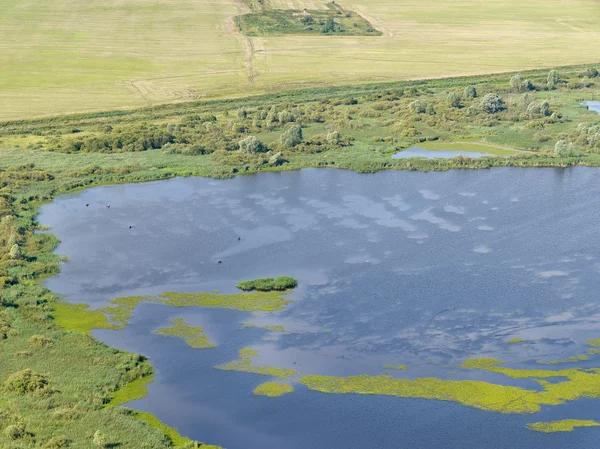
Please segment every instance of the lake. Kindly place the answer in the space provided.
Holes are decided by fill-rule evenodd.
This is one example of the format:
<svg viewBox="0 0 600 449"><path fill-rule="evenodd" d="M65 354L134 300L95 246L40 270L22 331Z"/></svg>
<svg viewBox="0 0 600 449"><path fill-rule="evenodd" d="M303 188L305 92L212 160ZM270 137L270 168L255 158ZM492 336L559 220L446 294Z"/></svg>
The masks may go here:
<svg viewBox="0 0 600 449"><path fill-rule="evenodd" d="M63 240L56 252L70 257L60 273L45 284L71 302L84 302L99 308L115 297L158 294L168 291L234 293L237 280L286 275L298 278L299 286L289 297L294 301L280 312L254 314L233 310L141 304L123 331L96 330L93 335L107 344L147 355L158 373L147 397L128 405L152 413L187 436L231 449L346 449L350 447L436 449L555 449L596 447L600 429L590 428L547 435L526 429L528 423L564 419L596 419L600 411L600 400L585 398L543 408L535 414L506 414L473 408L451 401L371 395L320 393L289 379L296 391L277 398L255 396L252 389L271 378L257 374L218 370L213 367L238 359L238 350L248 346L260 351L253 364L295 369L300 376L313 374L333 376L376 375L385 372L397 379L432 378L481 381L538 390L542 387L531 379L510 378L499 373L457 367L471 357L501 358L509 367L548 369L600 366L600 355L590 355L588 360L554 366L537 364L585 353L588 339L600 338L600 250L598 227L600 220L600 186L597 169L580 167L568 169L524 169L460 170L431 173L391 171L368 174L329 169L312 169L283 173L265 173L226 180L183 178L140 184L106 186L62 196L41 208L39 220ZM191 325L203 327L216 348L194 350L181 339L154 334L157 328L169 327L172 318L184 318ZM244 323L285 327L287 334L257 327L244 327ZM386 370L383 365L407 365L407 370ZM507 342L514 338L526 340L515 345Z"/></svg>

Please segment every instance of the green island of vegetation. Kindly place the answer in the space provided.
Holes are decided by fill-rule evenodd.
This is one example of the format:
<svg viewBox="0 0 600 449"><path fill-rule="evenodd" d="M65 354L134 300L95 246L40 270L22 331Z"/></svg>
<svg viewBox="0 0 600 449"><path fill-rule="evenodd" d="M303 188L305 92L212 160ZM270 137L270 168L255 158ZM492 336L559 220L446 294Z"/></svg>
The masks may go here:
<svg viewBox="0 0 600 449"><path fill-rule="evenodd" d="M238 352L239 360L230 362L226 364L217 366L216 368L226 371L236 371L257 374L285 379L297 375L297 371L293 369L287 368L268 367L252 365L252 361L251 358L258 356L258 351L250 348L243 348Z"/></svg>
<svg viewBox="0 0 600 449"><path fill-rule="evenodd" d="M365 173L388 169L429 171L459 168L600 166L600 117L579 103L599 97L598 72L594 66L575 66L507 74L284 91L248 98L173 104L135 110L120 110L0 122L0 353L0 427L11 431L0 435L0 446L31 447L58 446L89 447L93 440L126 448L166 448L180 444L154 419L141 419L142 414L110 404L123 402L118 393L124 389L126 397L146 394L144 386L153 372L145 357L111 348L90 337L94 328L114 329L125 326L135 306L146 299L115 300L102 311L64 303L39 281L60 271L61 258L54 253L59 239L42 229L36 218L40 205L64 193L106 184L152 181L182 176L205 176L223 178L264 171L296 170L307 167L336 167ZM466 365L515 377L530 378L544 389L539 391L472 381L446 381L438 379L397 380L387 376L344 378L305 376L300 380L312 388L327 392L351 392L451 400L482 409L521 413L538 411L541 405L553 405L586 397L600 397L598 370L523 371L500 367L498 361ZM250 311L281 311L290 300L275 291L236 295L170 293L150 301L179 306L224 307ZM392 159L391 154L414 145L450 145L460 142L512 152L508 157L434 159ZM589 354L595 354L600 342L591 339ZM15 379L28 387L14 388ZM542 379L556 377L553 384Z"/></svg>
<svg viewBox="0 0 600 449"><path fill-rule="evenodd" d="M272 9L266 6L263 0L254 2L247 2L253 12L236 17L236 23L240 31L247 36L264 36L290 34L309 34L332 35L363 36L379 36L383 34L374 28L366 19L357 13L345 10L338 4L334 2L327 3L327 9L315 10Z"/></svg>
<svg viewBox="0 0 600 449"><path fill-rule="evenodd" d="M299 382L312 390L328 393L348 393L432 399L457 402L470 407L502 413L518 413L522 414L539 412L542 405L557 405L583 398L600 398L600 369L581 370L576 368L556 371L542 370L515 369L498 366L503 362L495 359L471 359L464 362L460 367L470 369L479 369L502 374L512 378L531 379L543 387L542 391L469 380L446 380L434 378L398 379L383 374L375 376L366 375L345 377L310 375L300 377ZM566 377L566 381L549 382L541 379Z"/></svg>
<svg viewBox="0 0 600 449"><path fill-rule="evenodd" d="M561 359L546 361L539 360L535 363L541 364L552 365L568 363L575 363L579 361L584 361L589 360L588 356L584 354L579 354L581 355L577 355L571 356L566 359Z"/></svg>
<svg viewBox="0 0 600 449"><path fill-rule="evenodd" d="M259 326L255 324L251 323L243 323L243 327L246 328L261 328L272 332L289 333L289 331L285 329L283 325L267 325Z"/></svg>
<svg viewBox="0 0 600 449"><path fill-rule="evenodd" d="M216 347L205 334L203 328L198 326L189 326L182 317L171 320L174 326L166 328L161 328L156 331L157 334L165 336L172 336L184 339L187 345L193 348L212 348Z"/></svg>
<svg viewBox="0 0 600 449"><path fill-rule="evenodd" d="M278 397L283 395L295 391L292 385L275 382L265 382L256 387L253 391L255 395L271 397Z"/></svg>
<svg viewBox="0 0 600 449"><path fill-rule="evenodd" d="M408 370L408 366L406 365L384 365L383 367L384 369L395 370L405 371Z"/></svg>
<svg viewBox="0 0 600 449"><path fill-rule="evenodd" d="M516 344L526 342L524 341L527 341L522 338L516 337L511 339L510 339L505 342L508 344Z"/></svg>
<svg viewBox="0 0 600 449"><path fill-rule="evenodd" d="M548 422L540 422L532 423L527 425L528 429L543 433L566 432L571 432L577 427L596 427L600 426L599 422L591 420L567 419Z"/></svg>
<svg viewBox="0 0 600 449"><path fill-rule="evenodd" d="M282 276L274 278L260 278L252 280L246 280L237 282L236 287L244 291L250 291L254 290L267 292L270 291L283 291L297 287L298 284L296 279L288 276Z"/></svg>

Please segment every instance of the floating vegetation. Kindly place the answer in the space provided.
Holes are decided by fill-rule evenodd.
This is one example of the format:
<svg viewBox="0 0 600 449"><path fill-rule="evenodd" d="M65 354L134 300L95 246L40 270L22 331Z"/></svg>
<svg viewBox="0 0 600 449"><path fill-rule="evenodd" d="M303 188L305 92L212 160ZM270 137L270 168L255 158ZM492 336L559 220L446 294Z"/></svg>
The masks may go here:
<svg viewBox="0 0 600 449"><path fill-rule="evenodd" d="M134 309L142 302L158 302L153 296L131 296L129 297L121 297L109 300L109 303L113 304L112 306L108 306L98 310L104 312L109 318L111 322L115 325L115 329L121 329L125 327L129 324L128 322Z"/></svg>
<svg viewBox="0 0 600 449"><path fill-rule="evenodd" d="M269 312L283 310L287 304L293 301L284 298L284 294L277 292L264 292L229 294L199 293L182 293L168 292L160 295L161 299L159 302L165 304L178 307L189 307L191 306L202 307L225 308L252 312L256 311Z"/></svg>
<svg viewBox="0 0 600 449"><path fill-rule="evenodd" d="M549 422L539 422L528 424L527 428L534 431L546 433L563 432L571 432L577 427L600 427L600 422L589 420L565 419L566 420L561 420Z"/></svg>
<svg viewBox="0 0 600 449"><path fill-rule="evenodd" d="M371 376L367 375L346 377L322 376L314 375L302 376L299 381L310 389L327 393L349 393L432 399L453 401L475 408L503 413L534 413L539 411L542 405L557 405L586 397L593 398L600 398L600 369L581 370L577 368L553 371L549 370L535 370L515 369L498 366L502 361L494 359L471 359L463 363L462 368L479 369L503 374L512 378L529 378L543 387L542 391L469 380L447 380L432 378L422 378L411 380L395 379L388 375ZM545 378L566 378L567 380L553 383L543 380Z"/></svg>
<svg viewBox="0 0 600 449"><path fill-rule="evenodd" d="M587 342L588 345L591 346L596 347L600 347L600 338L596 339L589 339Z"/></svg>
<svg viewBox="0 0 600 449"><path fill-rule="evenodd" d="M240 360L227 363L227 364L217 366L216 368L227 371L234 371L245 372L275 377L282 379L288 378L297 375L297 371L289 368L265 367L252 365L251 358L258 356L258 351L247 347L240 350L238 354Z"/></svg>
<svg viewBox="0 0 600 449"><path fill-rule="evenodd" d="M243 327L246 328L260 328L273 332L289 333L289 331L285 329L282 325L268 325L260 326L253 323L243 323Z"/></svg>
<svg viewBox="0 0 600 449"><path fill-rule="evenodd" d="M283 395L295 391L292 385L285 384L277 382L266 382L261 384L254 389L253 392L256 395L271 397L278 397Z"/></svg>
<svg viewBox="0 0 600 449"><path fill-rule="evenodd" d="M516 337L517 338L513 338L506 341L506 343L511 344L515 344L525 342L526 340L522 338Z"/></svg>
<svg viewBox="0 0 600 449"><path fill-rule="evenodd" d="M600 354L600 349L590 349L586 351L587 353L587 354L591 355Z"/></svg>
<svg viewBox="0 0 600 449"><path fill-rule="evenodd" d="M189 326L183 318L176 318L171 320L174 326L166 328L161 328L156 331L157 334L165 336L171 336L181 338L183 338L188 346L195 348L211 348L216 347L205 334L203 328L198 326Z"/></svg>
<svg viewBox="0 0 600 449"><path fill-rule="evenodd" d="M404 371L408 370L408 366L406 365L384 365L383 367L384 369L395 370L400 370Z"/></svg>
<svg viewBox="0 0 600 449"><path fill-rule="evenodd" d="M237 282L236 287L242 290L247 291L257 290L265 292L274 291L283 291L295 288L298 284L297 280L292 277L286 276L281 276L276 278L260 278L252 280L246 280Z"/></svg>
<svg viewBox="0 0 600 449"><path fill-rule="evenodd" d="M588 356L584 354L579 354L581 355L570 356L569 358L565 359L546 361L537 361L535 362L539 364L552 365L566 363L575 363L579 361L584 361L589 360Z"/></svg>
<svg viewBox="0 0 600 449"><path fill-rule="evenodd" d="M99 325L91 328L103 327L113 329L121 329L128 325L133 311L141 303L148 303L163 304L178 307L197 307L222 308L253 312L270 312L282 310L292 301L284 297L286 293L278 292L263 292L224 294L202 292L196 293L185 293L167 292L157 296L141 296L121 297L110 300L111 305L95 311L100 315L107 314L110 324L104 316L104 321L97 316L85 319L92 319Z"/></svg>

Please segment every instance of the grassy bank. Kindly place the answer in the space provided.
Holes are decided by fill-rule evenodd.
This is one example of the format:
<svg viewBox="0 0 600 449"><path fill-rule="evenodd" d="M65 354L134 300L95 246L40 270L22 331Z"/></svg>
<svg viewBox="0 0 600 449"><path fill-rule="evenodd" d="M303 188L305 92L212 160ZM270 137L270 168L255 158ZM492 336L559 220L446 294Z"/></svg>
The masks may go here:
<svg viewBox="0 0 600 449"><path fill-rule="evenodd" d="M193 175L224 178L246 173L275 170L295 170L304 167L336 167L368 172L386 169L435 170L505 166L536 167L600 166L597 128L600 118L577 103L600 96L597 79L590 67L562 68L554 85L548 86L548 71L529 72L516 79L506 75L352 87L345 90L327 88L264 96L249 99L151 108L134 111L116 111L0 124L0 356L0 383L4 385L11 375L26 376L28 388L21 390L7 386L0 389L0 428L16 431L0 434L0 446L25 448L50 447L89 447L98 431L106 443L125 448L161 448L192 444L146 415L111 406L142 395L153 371L143 356L125 353L97 342L90 335L90 329L124 324L140 298L114 302L112 325L104 315L60 303L56 295L39 284L41 279L59 272L61 260L53 252L58 242L50 233L35 233L39 226L35 219L39 205L67 192L104 184L146 181ZM518 150L506 158L411 160L390 159L392 153L423 141L440 145L467 142ZM214 305L218 298L205 294L170 294L161 299L177 305ZM252 293L261 297L266 310L281 310L286 300L276 293ZM252 365L249 354L240 354L240 360L227 368L258 372L269 368ZM231 295L243 310L255 310L244 295ZM535 88L525 84L526 77Z"/></svg>

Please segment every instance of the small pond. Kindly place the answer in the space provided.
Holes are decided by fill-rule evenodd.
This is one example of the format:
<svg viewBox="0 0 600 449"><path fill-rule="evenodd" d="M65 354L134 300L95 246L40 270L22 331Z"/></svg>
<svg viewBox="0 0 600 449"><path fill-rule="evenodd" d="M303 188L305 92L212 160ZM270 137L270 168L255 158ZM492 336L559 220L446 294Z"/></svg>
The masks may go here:
<svg viewBox="0 0 600 449"><path fill-rule="evenodd" d="M485 153L463 151L441 150L426 150L418 147L414 147L399 152L392 155L392 158L400 159L403 158L410 158L419 157L431 159L438 158L450 158L458 156L464 156L474 158L479 158L483 156L490 156Z"/></svg>
<svg viewBox="0 0 600 449"><path fill-rule="evenodd" d="M587 101L585 102L581 103L587 106L589 110L597 112L599 115L600 113L600 101Z"/></svg>
<svg viewBox="0 0 600 449"><path fill-rule="evenodd" d="M535 169L504 168L423 173L393 171L365 174L329 169L241 176L233 179L180 178L143 184L104 186L64 196L42 207L39 219L63 240L57 251L70 257L60 274L47 280L48 287L66 296L67 301L90 303L93 308L105 306L111 298L135 295L155 295L169 291L234 293L237 280L280 275L294 276L300 283L283 310L271 313L195 307L177 308L161 304L139 304L128 325L121 331L97 330L93 334L107 344L148 355L158 374L148 397L128 405L153 413L188 436L231 449L346 449L351 447L437 449L576 449L596 447L600 429L590 428L548 435L526 429L529 422L599 418L600 400L584 398L559 405L543 405L536 413L501 413L447 401L414 397L322 393L295 381L305 375L347 376L387 374L395 379L473 380L536 390L543 389L535 380L509 377L497 372L459 368L460 363L474 357L498 358L513 368L551 369L600 366L600 355L592 355L586 360L554 366L537 364L586 353L588 339L600 338L600 235L600 186L597 168ZM238 359L238 351L246 346L259 352L252 364L293 369L299 376L285 380L295 391L276 398L253 395L253 389L271 378L260 374L219 370L214 367ZM190 348L182 339L155 334L177 317L192 325L202 326L215 348ZM287 332L268 331L264 326L282 326ZM406 365L407 370L383 367Z"/></svg>

